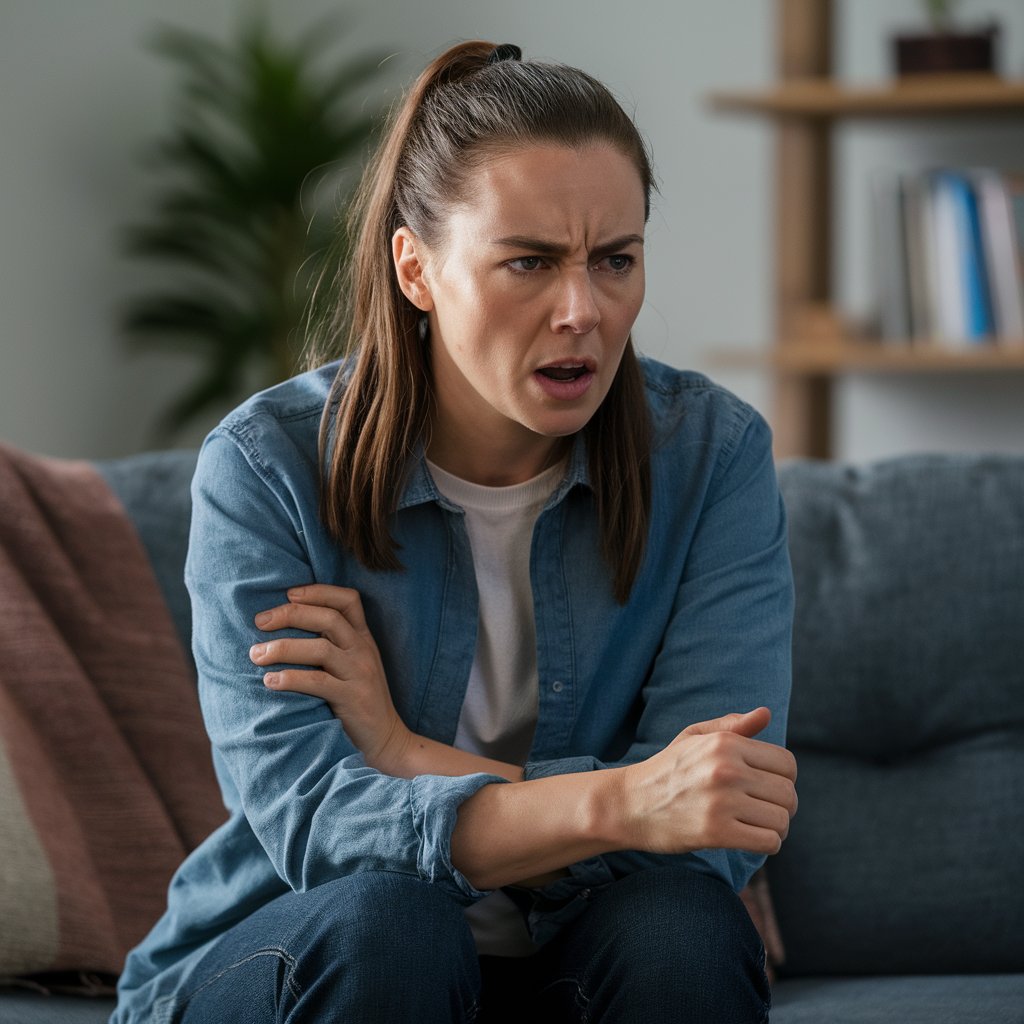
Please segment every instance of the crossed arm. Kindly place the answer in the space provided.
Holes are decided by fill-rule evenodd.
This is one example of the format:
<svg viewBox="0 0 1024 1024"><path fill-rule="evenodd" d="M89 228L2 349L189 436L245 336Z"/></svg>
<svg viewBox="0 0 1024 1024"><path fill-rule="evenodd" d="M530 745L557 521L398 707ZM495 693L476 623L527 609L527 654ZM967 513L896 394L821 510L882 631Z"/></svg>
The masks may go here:
<svg viewBox="0 0 1024 1024"><path fill-rule="evenodd" d="M313 637L274 639L255 645L249 654L255 665L271 668L264 680L269 689L305 693L325 700L369 765L386 775L409 779L424 774L459 776L483 771L506 778L511 785L486 785L462 803L452 838L452 862L480 890L516 883L536 885L555 879L568 864L615 850L634 849L654 853L683 853L706 848L740 849L766 855L778 852L797 807L795 760L789 750L754 738L770 723L770 711L764 707L690 725L654 756L622 767L524 781L522 768L475 755L410 732L394 709L377 646L367 626L358 593L347 588L313 585L290 590L287 603L258 614L255 625L269 633L288 628L304 630ZM272 670L283 663L307 667Z"/></svg>

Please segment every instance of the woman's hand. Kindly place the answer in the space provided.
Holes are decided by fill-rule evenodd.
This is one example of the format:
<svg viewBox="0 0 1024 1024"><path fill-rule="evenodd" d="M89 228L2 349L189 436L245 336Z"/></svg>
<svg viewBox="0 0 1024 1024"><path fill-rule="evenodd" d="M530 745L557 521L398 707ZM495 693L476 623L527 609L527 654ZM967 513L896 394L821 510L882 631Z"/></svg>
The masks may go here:
<svg viewBox="0 0 1024 1024"><path fill-rule="evenodd" d="M666 748L645 761L623 768L625 828L636 846L649 852L676 853L706 848L740 849L770 855L778 852L797 808L795 758L787 749L752 738L770 723L770 711L763 707L744 714L733 714L687 727Z"/></svg>
<svg viewBox="0 0 1024 1024"><path fill-rule="evenodd" d="M269 689L303 693L324 699L342 723L347 734L369 764L385 772L388 762L400 760L411 735L394 708L378 648L367 626L358 592L352 589L318 584L288 590L289 603L258 614L254 622L264 632L293 628L319 635L306 638L280 638L253 645L249 658L260 667L288 663L310 667L271 671L263 679Z"/></svg>

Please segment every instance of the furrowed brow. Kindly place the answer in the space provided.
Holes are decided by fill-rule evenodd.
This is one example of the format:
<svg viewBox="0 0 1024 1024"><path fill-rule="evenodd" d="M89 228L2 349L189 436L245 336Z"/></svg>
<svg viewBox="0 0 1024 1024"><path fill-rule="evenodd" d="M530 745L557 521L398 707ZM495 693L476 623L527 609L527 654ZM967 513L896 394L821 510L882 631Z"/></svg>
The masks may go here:
<svg viewBox="0 0 1024 1024"><path fill-rule="evenodd" d="M641 235L631 234L614 239L595 248L591 253L591 258L598 257L602 257L619 252L631 245L644 245L644 239Z"/></svg>
<svg viewBox="0 0 1024 1024"><path fill-rule="evenodd" d="M492 244L515 250L531 252L546 256L565 256L568 251L566 247L558 243L521 236L508 236L492 240Z"/></svg>
<svg viewBox="0 0 1024 1024"><path fill-rule="evenodd" d="M526 251L545 256L559 257L567 255L570 250L565 246L555 242L523 236L507 236L492 240L492 244L520 251ZM630 234L609 241L598 246L590 253L590 257L600 257L617 252L631 245L644 245L644 239L642 235Z"/></svg>

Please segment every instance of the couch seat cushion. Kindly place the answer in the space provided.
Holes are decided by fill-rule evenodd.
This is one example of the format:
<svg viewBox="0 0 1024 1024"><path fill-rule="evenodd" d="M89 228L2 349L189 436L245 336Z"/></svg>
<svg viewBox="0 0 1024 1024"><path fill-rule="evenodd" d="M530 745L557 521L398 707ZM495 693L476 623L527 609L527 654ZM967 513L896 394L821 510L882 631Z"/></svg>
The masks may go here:
<svg viewBox="0 0 1024 1024"><path fill-rule="evenodd" d="M0 1020L5 1024L106 1024L116 1004L115 998L90 998L39 994L15 990L0 989Z"/></svg>
<svg viewBox="0 0 1024 1024"><path fill-rule="evenodd" d="M933 1024L1024 1024L1024 974L997 975L898 976L849 978L829 977L786 980L777 984L773 993L772 1024Z"/></svg>

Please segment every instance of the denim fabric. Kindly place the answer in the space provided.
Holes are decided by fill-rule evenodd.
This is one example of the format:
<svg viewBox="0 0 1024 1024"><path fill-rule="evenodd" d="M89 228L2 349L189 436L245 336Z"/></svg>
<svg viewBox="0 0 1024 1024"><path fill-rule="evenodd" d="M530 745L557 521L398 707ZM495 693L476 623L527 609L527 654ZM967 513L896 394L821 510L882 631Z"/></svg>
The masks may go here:
<svg viewBox="0 0 1024 1024"><path fill-rule="evenodd" d="M189 982L165 1007L166 1024L324 1024L350 1022L441 1024L517 1024L524 1022L633 1024L637 1021L699 1021L703 1024L753 1024L767 1020L769 994L761 942L736 894L721 881L677 866L636 873L592 895L587 911L538 953L526 959L479 958L460 905L438 887L404 874L361 872L305 892L282 895L225 934L200 961Z"/></svg>
<svg viewBox="0 0 1024 1024"><path fill-rule="evenodd" d="M267 690L247 651L261 635L252 622L256 612L283 602L287 587L316 581L347 585L361 592L368 623L378 642L397 709L412 730L452 743L473 657L477 614L474 572L462 512L438 494L420 453L412 461L393 527L404 572L370 572L326 534L318 518L317 431L336 363L257 395L229 416L204 442L193 484L193 519L185 576L192 598L200 697L230 820L186 860L171 883L168 912L127 960L115 1022L150 1021L150 1008L187 985L198 961L218 937L274 899L363 871L390 871L433 883L450 898L466 904L482 896L451 864L450 837L460 803L495 776L392 778L369 769L322 700ZM645 361L647 396L654 426L652 521L646 556L628 603L618 606L602 559L584 442L577 437L565 477L538 518L531 551L540 688L539 719L526 777L592 770L649 757L693 722L766 704L775 717L762 739L783 744L789 695L792 591L784 512L776 482L768 428L755 411L705 378ZM641 868L680 863L741 888L763 858L736 851L708 850L672 858L624 850L571 866L571 877L531 896L526 909L535 940L545 943L587 906L582 894Z"/></svg>

